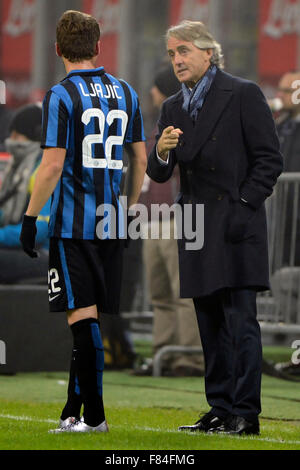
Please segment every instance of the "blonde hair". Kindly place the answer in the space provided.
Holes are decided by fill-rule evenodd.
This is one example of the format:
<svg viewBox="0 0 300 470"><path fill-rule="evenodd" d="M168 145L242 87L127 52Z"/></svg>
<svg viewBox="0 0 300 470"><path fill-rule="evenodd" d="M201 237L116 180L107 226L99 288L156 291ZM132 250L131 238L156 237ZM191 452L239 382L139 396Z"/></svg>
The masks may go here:
<svg viewBox="0 0 300 470"><path fill-rule="evenodd" d="M185 20L175 26L171 26L167 31L165 38L167 42L171 36L186 41L191 42L200 49L212 49L213 53L210 61L212 65L215 65L222 69L224 66L224 60L221 46L214 38L203 23L198 21Z"/></svg>

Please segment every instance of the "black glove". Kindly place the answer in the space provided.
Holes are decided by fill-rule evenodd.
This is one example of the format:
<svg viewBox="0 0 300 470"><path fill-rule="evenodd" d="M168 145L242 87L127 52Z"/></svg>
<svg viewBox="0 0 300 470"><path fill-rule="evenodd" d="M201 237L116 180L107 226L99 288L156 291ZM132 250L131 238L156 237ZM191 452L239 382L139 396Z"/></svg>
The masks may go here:
<svg viewBox="0 0 300 470"><path fill-rule="evenodd" d="M22 245L24 252L32 258L38 257L38 253L35 249L35 239L37 231L36 224L37 217L32 216L24 215L20 237L20 241Z"/></svg>
<svg viewBox="0 0 300 470"><path fill-rule="evenodd" d="M250 222L256 213L256 210L247 203L241 200L233 203L232 213L231 213L228 227L227 232L227 237L229 241L234 242L238 242L243 240L250 236L247 232L250 226Z"/></svg>

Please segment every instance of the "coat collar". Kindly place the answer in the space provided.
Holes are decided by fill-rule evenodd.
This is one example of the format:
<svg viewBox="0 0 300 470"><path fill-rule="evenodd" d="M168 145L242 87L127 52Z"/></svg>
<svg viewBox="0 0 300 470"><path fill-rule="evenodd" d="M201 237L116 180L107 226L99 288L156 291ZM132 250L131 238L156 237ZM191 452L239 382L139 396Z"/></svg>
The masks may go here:
<svg viewBox="0 0 300 470"><path fill-rule="evenodd" d="M211 88L213 89L216 88L220 90L229 91L233 90L233 76L225 72L218 68L216 75ZM173 94L172 100L172 104L176 105L176 104L184 102L183 101L183 95L182 90L181 90L174 95Z"/></svg>
<svg viewBox="0 0 300 470"><path fill-rule="evenodd" d="M184 133L182 137L181 145L175 150L179 160L191 161L197 155L211 134L217 122L220 118L224 110L228 104L233 94L233 83L232 76L218 69L216 76L195 124L192 121L189 115L182 109L183 97L182 91L178 92L173 98L172 103L173 107L176 107L176 127L180 127Z"/></svg>

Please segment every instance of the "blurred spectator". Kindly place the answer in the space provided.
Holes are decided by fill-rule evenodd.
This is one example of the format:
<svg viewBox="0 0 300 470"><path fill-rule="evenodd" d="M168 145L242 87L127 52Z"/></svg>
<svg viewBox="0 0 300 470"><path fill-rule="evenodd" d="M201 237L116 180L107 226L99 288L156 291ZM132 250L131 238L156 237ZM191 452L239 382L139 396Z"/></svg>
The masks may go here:
<svg viewBox="0 0 300 470"><path fill-rule="evenodd" d="M300 170L300 104L293 101L293 95L296 90L291 86L296 80L300 80L300 70L299 72L289 73L285 74L279 81L277 97L281 100L282 104L279 114L276 120L277 128L281 145L281 150L284 156L284 171L295 172Z"/></svg>
<svg viewBox="0 0 300 470"><path fill-rule="evenodd" d="M9 125L11 121L13 114L13 113L7 106L0 104L0 152L4 152L6 151L4 142L7 137L8 137L9 133Z"/></svg>
<svg viewBox="0 0 300 470"><path fill-rule="evenodd" d="M174 218L170 223L170 239L161 239L164 221L151 219L148 229L149 231L148 238L144 240L143 252L150 297L150 301L152 305L154 314L153 327L153 349L155 353L164 346L176 345L181 346L201 346L194 306L191 299L180 299L179 294L179 271L177 242L174 238ZM148 206L148 215L152 204L161 204L165 203L171 206L174 202L179 190L179 173L177 169L171 179L163 185L152 181L146 174L140 201ZM172 354L164 357L164 361L162 365L163 375L180 376L196 376L203 375L203 359L202 354ZM170 66L166 66L159 71L155 77L153 86L150 91L153 104L158 110L166 98L178 92L180 85ZM135 371L135 375L152 375L152 364L145 364L139 369ZM150 227L157 223L160 239L151 239ZM148 141L148 150L152 148L155 142L156 127Z"/></svg>
<svg viewBox="0 0 300 470"><path fill-rule="evenodd" d="M42 116L41 106L35 104L24 106L17 111L12 120L9 127L9 136L5 141L5 150L11 154L11 158L4 171L0 194L0 283L5 284L19 283L26 280L27 283L47 280L48 262L48 224L50 209L50 201L45 205L37 222L37 242L40 249L40 256L38 261L25 257L19 241L22 217L27 206L33 187L35 177L41 158L40 139Z"/></svg>
<svg viewBox="0 0 300 470"><path fill-rule="evenodd" d="M294 82L300 79L300 71L286 73L282 76L278 85L277 99L281 101L280 109L274 109L279 112L276 121L277 129L281 146L281 150L284 157L284 172L300 172L300 104L296 102L294 98L299 98L299 92L293 86ZM292 321L297 315L299 293L300 265L300 199L298 203L297 226L295 252L292 261L290 256L291 244L291 230L293 217L294 195L290 189L286 207L286 228L284 244L283 262L285 266L274 274L272 281L272 286L274 295L278 300L280 304L280 308L285 312L288 308L292 308L291 317ZM293 364L289 362L276 364L275 369L279 372L294 375L300 375L300 365Z"/></svg>

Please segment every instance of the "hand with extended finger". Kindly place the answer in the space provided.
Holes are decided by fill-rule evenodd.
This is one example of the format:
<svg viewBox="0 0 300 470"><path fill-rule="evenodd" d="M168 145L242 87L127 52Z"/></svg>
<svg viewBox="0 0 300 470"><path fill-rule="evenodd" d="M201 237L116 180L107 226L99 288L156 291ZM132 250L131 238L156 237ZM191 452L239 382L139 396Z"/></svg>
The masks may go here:
<svg viewBox="0 0 300 470"><path fill-rule="evenodd" d="M174 149L178 145L179 139L179 137L184 133L178 128L175 129L174 126L170 126L166 128L165 128L161 136L158 141L157 146L157 150L159 155L161 159L167 160L168 154L170 150Z"/></svg>

